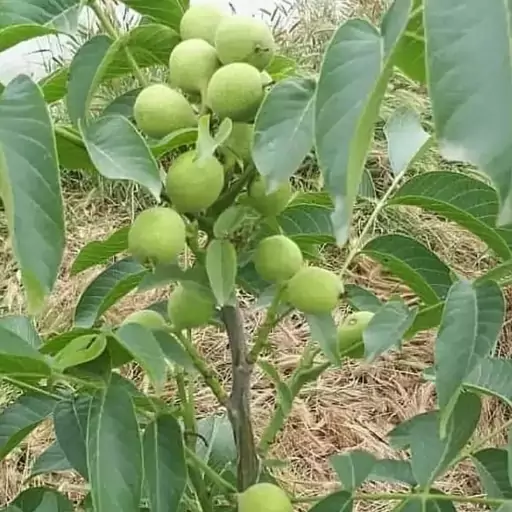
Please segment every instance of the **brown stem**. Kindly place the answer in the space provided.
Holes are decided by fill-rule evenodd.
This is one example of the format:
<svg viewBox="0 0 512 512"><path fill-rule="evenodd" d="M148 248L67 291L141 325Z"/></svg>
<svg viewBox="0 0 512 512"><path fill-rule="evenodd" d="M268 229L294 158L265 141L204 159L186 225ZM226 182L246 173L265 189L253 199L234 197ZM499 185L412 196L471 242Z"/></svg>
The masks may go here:
<svg viewBox="0 0 512 512"><path fill-rule="evenodd" d="M222 319L227 331L231 353L233 381L230 399L229 418L232 426L237 447L238 460L237 462L238 488L241 492L256 482L259 468L250 410L250 386L251 368L247 360L247 343L240 311L237 306L224 306L221 311Z"/></svg>

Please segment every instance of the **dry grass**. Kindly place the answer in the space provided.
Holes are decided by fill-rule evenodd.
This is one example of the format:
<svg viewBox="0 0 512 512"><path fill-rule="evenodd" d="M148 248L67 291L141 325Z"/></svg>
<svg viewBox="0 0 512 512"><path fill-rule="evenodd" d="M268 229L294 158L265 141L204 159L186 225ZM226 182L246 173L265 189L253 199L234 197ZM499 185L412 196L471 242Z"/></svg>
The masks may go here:
<svg viewBox="0 0 512 512"><path fill-rule="evenodd" d="M328 456L348 449L361 448L386 457L396 456L386 443L386 435L392 427L407 418L432 408L435 396L433 386L421 379L421 371L432 362L432 334L424 332L404 347L403 351L385 355L376 363L371 365L348 361L343 368L329 370L316 383L306 387L296 402L286 428L279 436L271 455L289 463L277 473L288 488L299 495L312 495L329 491L337 484L328 462ZM103 238L115 228L127 222L130 216L125 209L94 198L75 195L67 198L69 234L65 262L56 292L41 319L39 327L43 333L61 330L69 326L73 308L80 293L97 269L74 278L69 278L69 268L74 257L89 240ZM400 222L417 227L431 247L463 274L472 275L483 264L481 245L464 231L413 209L401 209ZM44 424L0 464L0 504L6 503L21 490L29 473L31 462L50 444L53 433L50 425ZM272 334L272 351L268 356L284 376L290 374L309 338L307 328L298 318L288 320ZM408 290L399 285L371 260L361 259L353 269L353 280L372 289L383 298L399 291L404 297L411 296ZM0 249L0 280L2 284L0 308L13 312L22 310L21 292L7 242L5 239ZM196 335L196 343L216 368L228 386L230 365L224 335L212 328ZM253 411L256 431L260 432L271 414L274 402L274 388L261 372L255 372L253 383ZM479 493L472 466L464 464L459 470L448 475L440 486L455 493ZM152 292L143 296L128 296L109 313L108 320L115 323L132 311L161 298L163 292ZM80 492L81 482L71 475L51 475L34 479L33 483L48 483L75 496ZM479 434L484 435L501 423L506 412L501 406L493 401L486 403ZM215 412L217 408L210 392L198 383L197 405L201 415ZM243 311L247 329L252 332L261 320L261 313L248 305ZM326 253L327 264L334 268L339 267L339 255ZM508 336L504 335L501 352L509 354ZM389 490L390 486L372 484L371 489ZM372 510L385 509L388 504L371 505ZM170 399L175 393L170 386L166 392ZM133 373L135 380L140 380L138 373Z"/></svg>

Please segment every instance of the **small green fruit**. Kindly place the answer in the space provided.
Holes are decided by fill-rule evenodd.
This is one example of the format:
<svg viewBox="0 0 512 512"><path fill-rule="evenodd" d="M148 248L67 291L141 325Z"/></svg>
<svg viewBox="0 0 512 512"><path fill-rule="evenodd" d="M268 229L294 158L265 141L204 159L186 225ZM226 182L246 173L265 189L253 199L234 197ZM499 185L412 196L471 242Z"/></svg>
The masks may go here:
<svg viewBox="0 0 512 512"><path fill-rule="evenodd" d="M198 286L191 284L184 285L180 284L173 290L168 301L168 316L173 326L180 330L200 327L207 324L214 314L215 310L215 303L211 296Z"/></svg>
<svg viewBox="0 0 512 512"><path fill-rule="evenodd" d="M205 209L212 205L220 195L224 185L224 168L216 158L212 156L200 159L195 151L191 150L179 156L173 163L169 169L166 181L166 191L176 209L181 212L196 213Z"/></svg>
<svg viewBox="0 0 512 512"><path fill-rule="evenodd" d="M215 48L205 41L201 39L189 39L179 43L172 51L170 56L169 63L170 82L175 87L179 88L188 93L197 93L204 94L210 80L220 65Z"/></svg>
<svg viewBox="0 0 512 512"><path fill-rule="evenodd" d="M245 163L249 163L252 159L252 147L254 131L254 125L246 123L235 123L233 124L231 133L224 145L237 157Z"/></svg>
<svg viewBox="0 0 512 512"><path fill-rule="evenodd" d="M320 314L332 311L336 306L340 295L343 291L343 287L342 283L334 273L326 269L310 266L312 267L304 267L291 278L287 285L286 296L289 303L295 308L307 314Z"/></svg>
<svg viewBox="0 0 512 512"><path fill-rule="evenodd" d="M266 181L264 177L259 177L250 184L248 191L249 204L264 217L273 217L279 215L287 206L293 194L293 190L290 182L288 181L282 184L275 190L269 194L266 193Z"/></svg>
<svg viewBox="0 0 512 512"><path fill-rule="evenodd" d="M364 311L359 311L351 314L345 318L338 328L338 346L340 351L344 356L356 359L364 357L365 351L363 343L362 345L364 331L374 316L374 312ZM350 347L354 347L352 351Z"/></svg>
<svg viewBox="0 0 512 512"><path fill-rule="evenodd" d="M173 263L185 247L186 241L186 229L184 221L178 213L171 208L161 207L154 207L141 212L135 219L128 233L128 248L130 253L137 259L142 262L150 261L161 264Z"/></svg>
<svg viewBox="0 0 512 512"><path fill-rule="evenodd" d="M180 93L163 84L153 84L143 89L139 94L135 102L133 111L135 120L139 129L148 136L156 139L160 139L172 132L183 128L192 127L197 125L197 119L194 111L192 107L185 97Z"/></svg>
<svg viewBox="0 0 512 512"><path fill-rule="evenodd" d="M214 46L215 36L219 24L225 15L222 11L215 6L206 4L192 6L184 13L180 23L180 35L183 40L194 39L202 39Z"/></svg>
<svg viewBox="0 0 512 512"><path fill-rule="evenodd" d="M270 483L258 483L248 488L238 496L238 512L293 512L293 505L285 492L279 487Z"/></svg>
<svg viewBox="0 0 512 512"><path fill-rule="evenodd" d="M261 70L268 66L274 56L276 45L270 28L261 20L241 15L234 15L223 19L218 26L215 38L215 45L220 59L223 64L228 64L236 62L246 62Z"/></svg>
<svg viewBox="0 0 512 512"><path fill-rule="evenodd" d="M233 63L220 68L212 76L207 89L207 103L213 112L221 118L230 118L234 121L249 122L253 120L257 112L263 98L263 88L259 71L254 67L245 63Z"/></svg>
<svg viewBox="0 0 512 512"><path fill-rule="evenodd" d="M258 245L254 257L254 262L256 270L263 279L270 282L283 282L288 280L294 276L301 268L303 264L303 258L302 253L298 245L291 239L283 235L275 235L263 239Z"/></svg>
<svg viewBox="0 0 512 512"><path fill-rule="evenodd" d="M126 325L131 323L135 323L143 326L150 330L159 330L165 328L166 324L165 320L162 315L155 311L151 310L140 310L132 313L125 318L121 324L122 325Z"/></svg>

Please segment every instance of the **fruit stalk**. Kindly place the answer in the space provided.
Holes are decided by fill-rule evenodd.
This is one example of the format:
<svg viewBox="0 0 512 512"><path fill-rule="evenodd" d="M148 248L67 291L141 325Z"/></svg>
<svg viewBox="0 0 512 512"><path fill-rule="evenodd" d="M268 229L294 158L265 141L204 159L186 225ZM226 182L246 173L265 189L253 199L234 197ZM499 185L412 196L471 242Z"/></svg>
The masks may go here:
<svg viewBox="0 0 512 512"><path fill-rule="evenodd" d="M110 20L97 0L91 2L90 6L97 17L101 25L107 34L115 41L120 37L118 32ZM141 86L146 87L148 82L138 65L135 59L129 49L123 45L123 49L127 59L135 75Z"/></svg>
<svg viewBox="0 0 512 512"><path fill-rule="evenodd" d="M242 491L249 487L257 481L259 466L252 424L250 405L250 385L251 367L247 360L248 353L245 332L240 312L238 306L224 306L221 310L221 316L227 332L231 354L233 382L228 413L233 430L237 448L238 459L237 463L238 489Z"/></svg>

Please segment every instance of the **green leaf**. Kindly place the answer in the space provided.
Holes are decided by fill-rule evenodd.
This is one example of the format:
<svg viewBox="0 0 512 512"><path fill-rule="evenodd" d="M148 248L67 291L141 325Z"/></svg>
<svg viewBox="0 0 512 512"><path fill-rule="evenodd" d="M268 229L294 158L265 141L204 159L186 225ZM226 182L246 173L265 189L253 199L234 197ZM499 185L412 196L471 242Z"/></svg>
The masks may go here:
<svg viewBox="0 0 512 512"><path fill-rule="evenodd" d="M182 432L179 424L172 415L163 415L158 417L147 426L144 432L142 442L143 447L144 473L149 493L149 503L152 512L166 512L179 509L179 505L187 484L187 467L185 457Z"/></svg>
<svg viewBox="0 0 512 512"><path fill-rule="evenodd" d="M165 356L158 342L153 335L153 332L139 324L131 323L121 326L116 333L116 337L119 342L135 359L147 373L151 380L157 393L161 393L167 377L166 369Z"/></svg>
<svg viewBox="0 0 512 512"><path fill-rule="evenodd" d="M0 375L9 375L15 377L33 377L40 378L50 376L51 370L43 355L38 352L27 340L14 333L11 327L0 324Z"/></svg>
<svg viewBox="0 0 512 512"><path fill-rule="evenodd" d="M43 1L31 2L21 1L2 3L2 8L0 14L0 52L17 44L37 37L65 32L71 34L76 30L81 7L81 0L58 0L53 2Z"/></svg>
<svg viewBox="0 0 512 512"><path fill-rule="evenodd" d="M377 195L374 182L373 181L372 175L369 170L365 168L362 175L361 181L358 192L359 196L368 199L375 199Z"/></svg>
<svg viewBox="0 0 512 512"><path fill-rule="evenodd" d="M344 491L339 491L329 495L318 502L314 506L309 509L309 512L351 512L353 508L353 501L351 493Z"/></svg>
<svg viewBox="0 0 512 512"><path fill-rule="evenodd" d="M325 194L311 193L302 193L297 195L285 210L277 217L277 221L285 234L296 242L316 243L320 244L334 242L333 227L331 220L332 208L332 203Z"/></svg>
<svg viewBox="0 0 512 512"><path fill-rule="evenodd" d="M426 83L425 43L423 23L423 0L414 0L414 6L405 32L395 54L394 63L403 72L412 79L417 81L422 84Z"/></svg>
<svg viewBox="0 0 512 512"><path fill-rule="evenodd" d="M101 331L97 329L73 329L60 334L50 335L39 349L41 353L53 356L63 349L76 338L83 335L100 334Z"/></svg>
<svg viewBox="0 0 512 512"><path fill-rule="evenodd" d="M154 331L153 335L159 344L162 351L167 361L175 364L182 369L191 374L196 374L197 370L192 360L175 336L165 331Z"/></svg>
<svg viewBox="0 0 512 512"><path fill-rule="evenodd" d="M335 209L333 220L337 242L342 245L348 238L353 205L359 189L365 161L373 136L374 126L387 85L393 71L393 61L398 43L407 25L412 6L412 0L395 0L384 16L380 31L366 21L353 19L342 24L333 37L325 53L320 73L315 104L315 135L318 159L325 178L326 188L334 199Z"/></svg>
<svg viewBox="0 0 512 512"><path fill-rule="evenodd" d="M131 119L133 116L133 108L136 100L139 94L142 90L142 88L138 88L129 91L117 97L111 102L106 106L101 115L119 115Z"/></svg>
<svg viewBox="0 0 512 512"><path fill-rule="evenodd" d="M88 479L86 439L88 416L92 398L88 396L78 396L76 397L70 397L62 401L56 406L53 414L54 426L57 441L68 462L84 479Z"/></svg>
<svg viewBox="0 0 512 512"><path fill-rule="evenodd" d="M377 461L373 455L363 450L354 450L346 453L331 456L329 460L344 488L349 491L354 491L361 486L370 474Z"/></svg>
<svg viewBox="0 0 512 512"><path fill-rule="evenodd" d="M0 413L0 460L4 458L17 446L44 420L51 414L58 401L45 395L33 394L24 394Z"/></svg>
<svg viewBox="0 0 512 512"><path fill-rule="evenodd" d="M510 246L510 233L506 230L494 230L499 207L498 200L495 190L484 182L458 172L436 171L418 175L409 180L397 191L392 199L388 201L388 205L402 205L417 206L441 216L458 224L468 230L488 245L500 258L507 260L512 257Z"/></svg>
<svg viewBox="0 0 512 512"><path fill-rule="evenodd" d="M0 98L0 193L6 207L7 219L15 256L20 268L30 313L38 313L42 307L46 296L52 291L61 263L65 242L63 208L52 122L40 88L25 75L20 75L8 84Z"/></svg>
<svg viewBox="0 0 512 512"><path fill-rule="evenodd" d="M471 163L489 175L497 188L500 201L499 224L512 223L511 173L510 169L512 129L512 73L510 37L510 6L508 2L468 2L464 0L429 0L424 6L424 18L429 89L436 131L442 156L448 160L456 160ZM472 38L466 37L470 26Z"/></svg>
<svg viewBox="0 0 512 512"><path fill-rule="evenodd" d="M173 132L159 141L150 145L150 149L153 155L157 158L159 158L174 150L184 146L195 144L198 138L198 128L185 128Z"/></svg>
<svg viewBox="0 0 512 512"><path fill-rule="evenodd" d="M428 305L436 304L441 299L445 298L452 284L451 269L424 245L413 238L397 234L378 236L366 244L360 252L376 260L398 277L408 286Z"/></svg>
<svg viewBox="0 0 512 512"><path fill-rule="evenodd" d="M242 205L233 205L224 210L217 218L213 228L215 238L227 238L243 226L245 222L249 222L257 219L257 216L252 208Z"/></svg>
<svg viewBox="0 0 512 512"><path fill-rule="evenodd" d="M55 103L64 97L67 93L67 87L69 76L69 69L66 67L60 67L40 80L39 84L43 92L45 100L48 104Z"/></svg>
<svg viewBox="0 0 512 512"><path fill-rule="evenodd" d="M99 34L86 41L80 48L73 58L69 68L68 90L66 100L67 109L69 117L73 124L78 127L80 121L87 122L89 115L89 108L95 88L100 84L96 78L101 72L103 62L109 49L113 44L113 40L108 36L104 34Z"/></svg>
<svg viewBox="0 0 512 512"><path fill-rule="evenodd" d="M296 172L311 149L314 141L314 100L316 88L316 83L314 79L297 77L284 80L277 83L266 96L258 112L255 122L254 137L252 153L254 162L260 174L266 177L266 181L270 188L276 187L280 184L286 182Z"/></svg>
<svg viewBox="0 0 512 512"><path fill-rule="evenodd" d="M126 258L117 262L106 269L93 280L82 294L78 302L74 315L74 323L76 327L83 328L91 328L101 316L107 310L119 300L138 286L147 271L142 265L130 258Z"/></svg>
<svg viewBox="0 0 512 512"><path fill-rule="evenodd" d="M45 487L32 487L20 493L12 503L13 507L17 507L24 512L73 512L74 508L73 503L60 493L53 489Z"/></svg>
<svg viewBox="0 0 512 512"><path fill-rule="evenodd" d="M384 131L387 141L388 153L391 170L395 176L399 176L406 172L409 167L429 149L433 140L430 136L423 128L418 114L410 108L406 107L400 107L394 111L386 123Z"/></svg>
<svg viewBox="0 0 512 512"><path fill-rule="evenodd" d="M266 70L276 82L282 80L291 76L295 75L297 70L297 64L292 58L282 55L275 55L274 57L266 69Z"/></svg>
<svg viewBox="0 0 512 512"><path fill-rule="evenodd" d="M53 367L59 371L86 363L97 359L105 350L107 346L107 338L106 334L93 335L88 335L80 336L71 341L66 347L55 355Z"/></svg>
<svg viewBox="0 0 512 512"><path fill-rule="evenodd" d="M306 319L308 323L310 331L311 340L318 342L322 351L328 360L333 364L337 366L341 366L341 361L339 353L338 343L337 328L331 313L327 313L322 315L306 315Z"/></svg>
<svg viewBox="0 0 512 512"><path fill-rule="evenodd" d="M406 332L411 326L417 313L417 308L409 309L401 299L397 298L390 300L381 307L375 314L366 328L363 333L363 338L365 350L365 359L368 361L373 361L380 355L389 349L395 347L399 348Z"/></svg>
<svg viewBox="0 0 512 512"><path fill-rule="evenodd" d="M198 438L196 442L196 453L213 468L216 472L221 473L231 466L237 459L237 451L231 423L226 415L212 415L200 419L197 423Z"/></svg>
<svg viewBox="0 0 512 512"><path fill-rule="evenodd" d="M196 265L184 271L178 264L170 264L168 265L157 265L152 272L147 272L144 276L138 287L137 292L143 292L162 287L177 281L184 282L188 281L208 285L208 279L204 267Z"/></svg>
<svg viewBox="0 0 512 512"><path fill-rule="evenodd" d="M477 283L482 283L489 280L495 281L502 288L509 285L512 281L512 259L497 265L486 272L480 276L474 281Z"/></svg>
<svg viewBox="0 0 512 512"><path fill-rule="evenodd" d="M441 411L449 415L452 407L460 391L465 377L469 375L477 363L476 357L485 357L493 351L502 325L505 313L504 299L501 291L497 284L491 281L476 285L468 281L463 280L454 284L450 290L445 303L442 320L435 345L436 379L436 386L438 402Z"/></svg>
<svg viewBox="0 0 512 512"><path fill-rule="evenodd" d="M109 512L113 510L123 510L123 512L139 512L143 476L143 467L141 441L133 402L127 391L112 381L107 388L96 393L92 400L88 419L87 438L87 464L93 505L96 512Z"/></svg>
<svg viewBox="0 0 512 512"><path fill-rule="evenodd" d="M438 326L441 321L444 307L444 302L438 302L440 303L430 306L424 307L419 309L413 322L409 329L405 332L404 339L409 340L415 336L419 332L431 329Z"/></svg>
<svg viewBox="0 0 512 512"><path fill-rule="evenodd" d="M179 31L179 25L183 14L188 7L188 0L125 0L124 3L131 8L138 12L142 15L169 26Z"/></svg>
<svg viewBox="0 0 512 512"><path fill-rule="evenodd" d="M57 442L53 442L43 453L41 453L34 462L31 469L30 479L43 474L69 471L73 469L66 457L60 446Z"/></svg>
<svg viewBox="0 0 512 512"><path fill-rule="evenodd" d="M375 462L367 479L371 480L389 482L398 482L405 483L411 486L415 486L417 483L413 475L410 461L406 460L382 459Z"/></svg>
<svg viewBox="0 0 512 512"><path fill-rule="evenodd" d="M429 497L429 499L425 499L413 496L401 503L395 510L399 510L402 512L456 512L457 510L454 505L453 502L445 499L436 500ZM444 494L431 488L429 494Z"/></svg>
<svg viewBox="0 0 512 512"><path fill-rule="evenodd" d="M162 185L158 165L148 146L136 129L127 119L121 116L105 116L99 118L87 126L80 124L82 136L92 161L100 174L109 179L131 180L144 187L159 201Z"/></svg>
<svg viewBox="0 0 512 512"><path fill-rule="evenodd" d="M383 305L382 301L369 290L353 284L347 284L343 287L345 288L344 299L349 303L351 307L359 311L369 311L376 313Z"/></svg>
<svg viewBox="0 0 512 512"><path fill-rule="evenodd" d="M396 427L390 434L390 441L392 446L398 449L405 449L410 446L413 475L421 489L428 490L434 481L445 473L472 436L480 418L481 406L479 397L471 393L463 393L459 397L454 409L452 416L448 419L445 438L441 438L440 434L442 417L440 411L433 411L415 416Z"/></svg>
<svg viewBox="0 0 512 512"><path fill-rule="evenodd" d="M213 239L208 246L206 254L206 268L211 288L219 306L223 306L230 302L234 294L237 272L237 256L236 249L230 241L219 239Z"/></svg>
<svg viewBox="0 0 512 512"><path fill-rule="evenodd" d="M90 158L86 148L79 133L69 126L59 124L54 127L59 165L62 168L67 170L82 169L96 174L96 169Z"/></svg>
<svg viewBox="0 0 512 512"><path fill-rule="evenodd" d="M42 341L31 320L25 316L19 315L7 315L9 316L0 317L0 327L18 336L34 348L37 349L42 345Z"/></svg>
<svg viewBox="0 0 512 512"><path fill-rule="evenodd" d="M75 275L94 266L106 263L113 257L127 249L128 245L128 233L131 226L126 226L116 231L105 240L99 241L93 241L87 244L80 252L74 261L71 270L71 274Z"/></svg>
<svg viewBox="0 0 512 512"><path fill-rule="evenodd" d="M478 472L485 493L489 498L508 499L512 499L512 487L510 482L508 469L509 461L507 450L495 448L488 448L474 453L471 458Z"/></svg>

